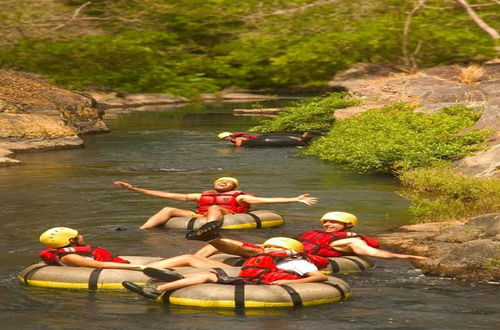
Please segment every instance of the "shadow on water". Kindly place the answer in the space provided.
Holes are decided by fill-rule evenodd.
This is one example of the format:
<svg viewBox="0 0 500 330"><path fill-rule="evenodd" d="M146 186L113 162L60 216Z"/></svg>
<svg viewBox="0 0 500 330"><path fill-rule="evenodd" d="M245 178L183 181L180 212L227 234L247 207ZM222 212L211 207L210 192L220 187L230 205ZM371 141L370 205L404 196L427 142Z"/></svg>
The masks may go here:
<svg viewBox="0 0 500 330"><path fill-rule="evenodd" d="M196 251L203 244L184 240L184 232L177 230L159 230L142 231L136 228L156 211L167 205L191 209L195 206L150 197L115 188L111 183L116 180L125 180L137 186L179 192L196 192L207 190L215 178L228 175L239 177L243 190L262 196L295 196L301 193L308 193L319 198L318 206L309 207L302 204L270 205L264 207L283 214L286 220L285 226L260 230L235 230L225 232L226 236L258 243L272 236L293 236L319 226L319 218L324 212L336 209L355 213L361 220L359 231L371 234L408 222L408 202L396 193L398 186L393 177L378 175L359 175L313 158L300 157L298 148L237 149L215 137L220 131L245 131L259 122L256 117L236 117L229 114L232 108L249 108L251 104L211 103L161 111L123 114L107 118L112 133L85 137L85 149L19 155L26 165L0 169L1 202L0 217L1 278L0 321L3 329L25 328L48 329L107 329L130 328L153 329L171 327L186 329L238 328L243 329L323 329L331 326L340 329L491 329L498 325L498 286L465 284L459 281L425 277L404 261L379 261L377 268L368 272L341 276L353 287L353 296L342 303L299 308L234 311L161 305L122 291L100 292L30 288L19 285L16 275L22 267L37 261L36 253L43 247L36 241L39 233L49 227L62 225L78 228L90 243L101 245L122 255L172 256Z"/></svg>

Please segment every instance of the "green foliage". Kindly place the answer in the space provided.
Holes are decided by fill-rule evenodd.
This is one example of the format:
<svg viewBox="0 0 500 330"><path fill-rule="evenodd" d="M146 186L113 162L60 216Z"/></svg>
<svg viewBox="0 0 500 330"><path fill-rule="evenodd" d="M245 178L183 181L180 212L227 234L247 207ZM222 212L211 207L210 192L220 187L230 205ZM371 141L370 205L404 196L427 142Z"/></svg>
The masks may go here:
<svg viewBox="0 0 500 330"><path fill-rule="evenodd" d="M476 216L482 214L500 212L500 180L492 178L491 179L468 177L460 174L455 170L444 167L437 168L423 168L410 170L400 173L400 179L402 183L408 189L401 193L411 199L411 204L410 211L418 222L434 221L456 219Z"/></svg>
<svg viewBox="0 0 500 330"><path fill-rule="evenodd" d="M334 93L327 96L309 98L309 99L298 101L288 107L276 117L268 120L264 120L261 125L253 128L252 131L263 132L277 132L284 131L293 132L316 131L325 131L330 129L333 125L335 121L333 114L336 109L344 108L358 104L359 101L348 98L346 94L338 93Z"/></svg>
<svg viewBox="0 0 500 330"><path fill-rule="evenodd" d="M5 62L7 56L12 64L25 70L36 71L52 77L55 83L72 88L79 89L91 87L96 88L111 86L129 92L163 92L175 95L195 95L205 91L217 91L222 87L217 84L224 83L223 74L218 75L219 79L206 77L205 72L212 72L212 76L217 76L216 71L225 71L217 67L216 62L206 62L201 58L186 51L182 52L179 48L179 42L175 39L175 35L153 31L146 31L140 32L130 31L114 36L109 35L95 36L89 36L81 40L73 42L47 42L43 40L34 39L21 42L8 53L0 57Z"/></svg>
<svg viewBox="0 0 500 330"><path fill-rule="evenodd" d="M479 118L480 113L464 106L458 106L443 108L439 113L429 114L413 111L413 107L405 104L395 104L378 109L367 110L363 115L338 122L327 136L314 141L304 154L316 155L323 159L341 163L359 172L391 172L404 169L435 166L439 164L461 158L478 149L480 144L490 132L473 131L462 135L455 134L461 130L473 124Z"/></svg>
<svg viewBox="0 0 500 330"><path fill-rule="evenodd" d="M57 83L74 88L93 88L101 86L133 92L163 92L187 95L209 92L232 86L257 88L324 84L337 72L359 62L370 62L402 65L403 29L409 13L418 1L381 0L376 2L343 0L333 2L313 0L244 0L187 0L169 1L147 0L94 0L79 12L78 18L57 29L62 17L70 17L86 0L47 1L42 4L35 1L15 0L5 3L6 9L0 12L0 20L6 22L0 28L0 34L5 35L0 52L0 65L46 74ZM465 61L495 58L495 45L491 37L475 25L461 7L439 0L426 0L426 7L416 11L412 17L407 40L409 53L417 64L423 67ZM500 21L495 6L482 6L490 0L474 0L476 12L495 29Z"/></svg>

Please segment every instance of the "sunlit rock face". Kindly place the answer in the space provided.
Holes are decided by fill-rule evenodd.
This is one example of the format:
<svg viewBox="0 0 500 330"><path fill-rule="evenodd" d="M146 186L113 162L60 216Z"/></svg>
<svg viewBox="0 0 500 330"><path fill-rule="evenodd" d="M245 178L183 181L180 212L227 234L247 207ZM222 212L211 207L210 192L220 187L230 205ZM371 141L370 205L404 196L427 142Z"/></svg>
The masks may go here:
<svg viewBox="0 0 500 330"><path fill-rule="evenodd" d="M83 142L79 135L84 134L107 131L107 127L102 120L103 111L95 108L95 102L90 96L57 87L35 76L6 70L0 70L0 148L13 151L30 150L57 149L79 147L83 146ZM11 165L20 163L3 153L0 159L0 165Z"/></svg>
<svg viewBox="0 0 500 330"><path fill-rule="evenodd" d="M398 102L412 103L420 106L416 111L431 113L435 112L444 107L460 104L481 108L483 112L481 117L475 125L468 129L490 129L492 133L487 143L487 150L478 153L455 163L455 167L465 174L472 176L485 177L500 177L500 63L494 61L482 65L483 73L474 83L461 83L461 68L457 66L443 66L426 69L413 73L407 73L382 66L373 64L360 63L345 71L338 73L328 85L333 86L339 86L348 90L350 94L364 101L361 105L335 111L335 117L340 120L358 115L369 109L381 107L387 104Z"/></svg>

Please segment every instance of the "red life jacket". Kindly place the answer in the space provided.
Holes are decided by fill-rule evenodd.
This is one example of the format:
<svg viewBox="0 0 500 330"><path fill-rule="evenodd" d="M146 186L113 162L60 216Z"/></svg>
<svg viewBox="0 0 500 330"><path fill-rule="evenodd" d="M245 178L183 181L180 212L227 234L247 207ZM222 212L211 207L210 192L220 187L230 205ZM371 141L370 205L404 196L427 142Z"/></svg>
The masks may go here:
<svg viewBox="0 0 500 330"><path fill-rule="evenodd" d="M339 257L349 255L356 255L353 253L337 250L330 245L331 242L342 239L356 237L363 239L370 247L378 248L380 245L375 239L365 236L357 234L349 237L348 232L327 232L323 230L312 230L301 235L299 240L303 243L305 252L310 254L317 255L324 257Z"/></svg>
<svg viewBox="0 0 500 330"><path fill-rule="evenodd" d="M112 253L102 248L97 247L93 247L90 245L85 245L81 246L75 246L56 249L48 248L45 249L40 252L39 255L43 261L50 265L62 265L60 259L64 256L70 254L76 254L88 257L92 257L96 261L108 262L125 263L130 263L130 262L119 257L111 255Z"/></svg>
<svg viewBox="0 0 500 330"><path fill-rule="evenodd" d="M241 137L248 139L255 139L259 137L255 135L253 135L247 134L243 132L236 132L231 135L232 138L236 138Z"/></svg>
<svg viewBox="0 0 500 330"><path fill-rule="evenodd" d="M241 203L237 201L236 197L245 193L240 191L236 191L218 192L213 190L202 192L200 199L198 201L198 213L202 214L207 212L208 208L213 205L217 205L223 207L232 211L236 213L248 213L249 211L250 205L245 203Z"/></svg>
<svg viewBox="0 0 500 330"><path fill-rule="evenodd" d="M239 274L244 280L252 282L270 284L275 281L280 280L284 280L300 279L304 277L292 272L280 269L276 266L276 263L285 258L290 256L288 252L284 250L282 251L273 251L259 254L253 257L248 258L244 263ZM302 254L298 254L301 256L307 260L307 257Z"/></svg>
<svg viewBox="0 0 500 330"><path fill-rule="evenodd" d="M312 263L319 269L321 269L326 268L329 264L329 260L325 258L320 256L307 253L306 252L307 259ZM262 246L253 244L245 241L241 241L243 247L250 247L256 249L260 249L262 254L263 252L264 254L264 249ZM246 258L241 257L237 263L239 266L243 263Z"/></svg>

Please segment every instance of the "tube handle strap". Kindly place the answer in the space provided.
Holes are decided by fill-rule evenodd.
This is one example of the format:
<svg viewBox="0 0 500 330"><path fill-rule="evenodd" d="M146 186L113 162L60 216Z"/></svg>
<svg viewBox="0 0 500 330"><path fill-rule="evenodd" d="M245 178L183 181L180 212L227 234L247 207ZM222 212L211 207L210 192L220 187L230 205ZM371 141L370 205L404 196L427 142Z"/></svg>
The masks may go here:
<svg viewBox="0 0 500 330"><path fill-rule="evenodd" d="M362 271L366 270L366 267L358 260L353 257L343 257L346 259L351 261L358 266L358 268Z"/></svg>
<svg viewBox="0 0 500 330"><path fill-rule="evenodd" d="M98 288L97 283L98 285L98 280L100 275L103 270L102 268L95 268L91 273L89 278L88 285L89 290L97 290Z"/></svg>
<svg viewBox="0 0 500 330"><path fill-rule="evenodd" d="M31 269L24 275L23 280L26 286L27 284L28 286L28 282L31 276L35 273L42 268L49 266L46 264L42 265L41 265L34 267Z"/></svg>
<svg viewBox="0 0 500 330"><path fill-rule="evenodd" d="M340 271L340 267L337 261L332 258L328 258L328 262L329 262L331 268L331 272L334 273L339 273Z"/></svg>
<svg viewBox="0 0 500 330"><path fill-rule="evenodd" d="M341 297L341 301L343 301L345 298L346 297L345 292L340 285L329 282L320 282L323 284L333 287L339 292Z"/></svg>
<svg viewBox="0 0 500 330"><path fill-rule="evenodd" d="M260 217L255 214L250 212L251 213L248 213L254 220L256 224L256 228L259 229L263 228L262 227L262 221Z"/></svg>
<svg viewBox="0 0 500 330"><path fill-rule="evenodd" d="M193 217L189 219L187 223L187 229L189 230L193 230L194 228L195 223L197 219L196 217Z"/></svg>
<svg viewBox="0 0 500 330"><path fill-rule="evenodd" d="M292 300L293 304L294 307L301 306L302 306L302 300L298 292L292 287L288 285L280 285L290 296Z"/></svg>
<svg viewBox="0 0 500 330"><path fill-rule="evenodd" d="M236 284L235 287L234 294L235 308L244 308L245 306L245 284Z"/></svg>

